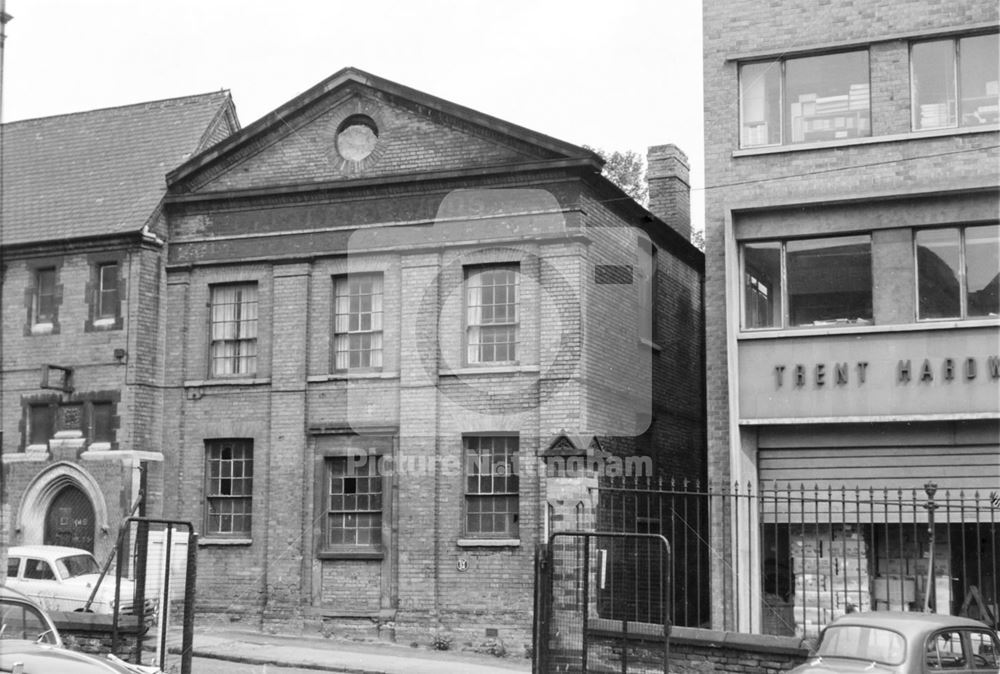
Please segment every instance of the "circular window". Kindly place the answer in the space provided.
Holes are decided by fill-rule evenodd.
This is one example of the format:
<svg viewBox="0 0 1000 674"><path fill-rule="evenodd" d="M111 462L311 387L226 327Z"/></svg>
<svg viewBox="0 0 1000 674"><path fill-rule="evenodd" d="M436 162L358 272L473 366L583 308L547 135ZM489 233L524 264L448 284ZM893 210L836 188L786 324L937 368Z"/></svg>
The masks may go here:
<svg viewBox="0 0 1000 674"><path fill-rule="evenodd" d="M374 122L366 116L355 115L345 120L337 134L336 141L337 152L345 159L351 161L361 161L370 155L375 148L378 137L378 131Z"/></svg>

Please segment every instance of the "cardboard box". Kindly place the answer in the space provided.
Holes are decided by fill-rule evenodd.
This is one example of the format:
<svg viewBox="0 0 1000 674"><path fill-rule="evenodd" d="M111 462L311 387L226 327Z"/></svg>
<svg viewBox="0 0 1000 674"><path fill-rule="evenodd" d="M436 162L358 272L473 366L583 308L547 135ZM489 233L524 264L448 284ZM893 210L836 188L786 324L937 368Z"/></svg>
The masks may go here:
<svg viewBox="0 0 1000 674"><path fill-rule="evenodd" d="M915 580L911 577L897 576L878 576L872 579L872 596L875 601L886 602L892 605L898 605L907 604L914 601L916 595Z"/></svg>
<svg viewBox="0 0 1000 674"><path fill-rule="evenodd" d="M828 558L816 557L795 557L793 560L793 570L797 575L798 573L832 575L833 570L832 560Z"/></svg>
<svg viewBox="0 0 1000 674"><path fill-rule="evenodd" d="M795 575L795 585L797 592L813 590L814 591L821 591L827 589L827 579L826 575L801 573Z"/></svg>

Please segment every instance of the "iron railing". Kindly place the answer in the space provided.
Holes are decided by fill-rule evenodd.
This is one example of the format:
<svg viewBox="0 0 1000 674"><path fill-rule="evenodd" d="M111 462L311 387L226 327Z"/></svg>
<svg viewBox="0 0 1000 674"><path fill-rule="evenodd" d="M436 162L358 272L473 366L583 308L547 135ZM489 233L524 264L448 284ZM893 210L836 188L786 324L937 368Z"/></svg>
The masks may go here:
<svg viewBox="0 0 1000 674"><path fill-rule="evenodd" d="M620 478L607 481L600 489L597 526L600 530L663 534L673 545L671 575L674 592L672 616L675 625L783 635L814 636L823 625L846 612L870 610L932 611L973 617L996 626L1000 578L1000 494L937 489L930 484L914 489L838 488L785 484L704 486L697 482L674 482ZM632 602L601 606L614 618L629 610L631 620L641 620L660 611L649 581L638 567L617 581L621 595L633 594Z"/></svg>

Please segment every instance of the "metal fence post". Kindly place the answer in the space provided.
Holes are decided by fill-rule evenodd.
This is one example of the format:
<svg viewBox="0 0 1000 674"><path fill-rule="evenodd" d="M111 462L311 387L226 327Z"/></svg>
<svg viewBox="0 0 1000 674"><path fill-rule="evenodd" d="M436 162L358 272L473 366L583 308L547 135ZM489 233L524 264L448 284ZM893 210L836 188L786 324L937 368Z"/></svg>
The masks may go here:
<svg viewBox="0 0 1000 674"><path fill-rule="evenodd" d="M929 612L931 604L931 597L933 593L935 599L934 606L936 608L935 570L934 572L935 558L935 511L937 507L934 501L934 496L937 490L937 485L933 482L928 482L924 486L928 499L924 506L927 510L928 516L928 541L929 548L928 571L928 577L924 600L923 612Z"/></svg>

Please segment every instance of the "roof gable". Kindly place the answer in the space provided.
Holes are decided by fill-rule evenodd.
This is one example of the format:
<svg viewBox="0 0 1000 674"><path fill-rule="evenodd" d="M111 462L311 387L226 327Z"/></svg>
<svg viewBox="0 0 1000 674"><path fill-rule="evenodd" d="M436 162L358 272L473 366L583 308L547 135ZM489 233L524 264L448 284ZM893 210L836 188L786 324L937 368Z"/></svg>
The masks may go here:
<svg viewBox="0 0 1000 674"><path fill-rule="evenodd" d="M591 152L348 67L217 146L182 165L168 177L173 192L211 192L378 178L436 171L450 171L567 158L594 158ZM374 135L371 153L360 159L338 149L338 133L360 120Z"/></svg>
<svg viewBox="0 0 1000 674"><path fill-rule="evenodd" d="M165 174L196 152L239 129L229 92L219 92L9 123L4 125L2 244L7 245L136 232L147 223L156 210L166 190Z"/></svg>

